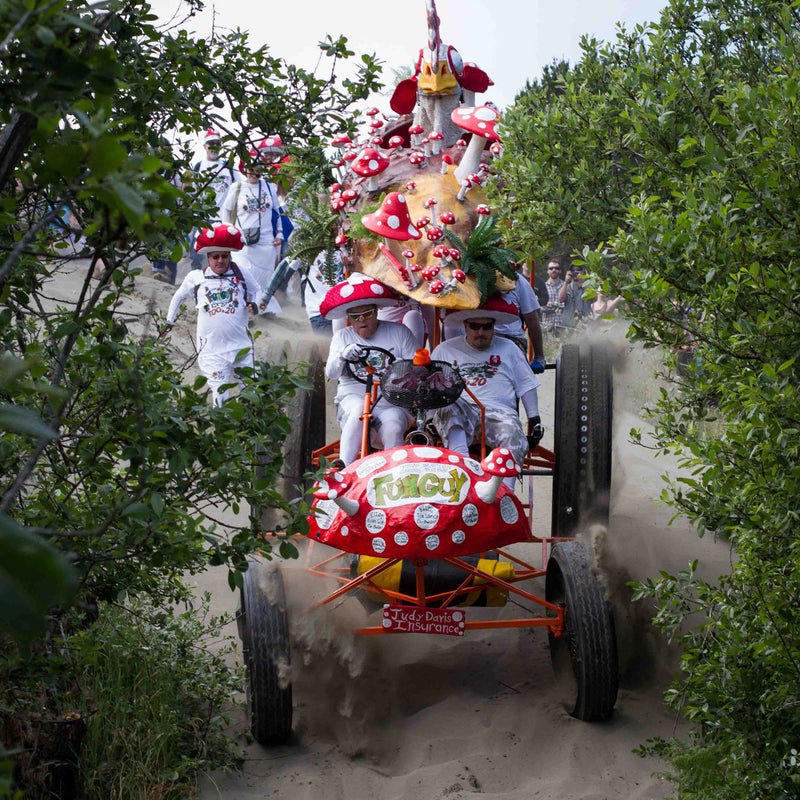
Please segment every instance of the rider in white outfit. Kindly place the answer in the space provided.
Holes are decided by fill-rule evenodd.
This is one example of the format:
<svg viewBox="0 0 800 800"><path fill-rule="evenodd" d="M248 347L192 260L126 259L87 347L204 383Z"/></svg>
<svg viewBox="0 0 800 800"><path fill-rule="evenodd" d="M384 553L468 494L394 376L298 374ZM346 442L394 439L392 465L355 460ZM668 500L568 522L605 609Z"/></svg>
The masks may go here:
<svg viewBox="0 0 800 800"><path fill-rule="evenodd" d="M542 434L538 406L538 388L540 384L518 346L508 339L494 334L495 323L512 322L517 315L517 307L496 296L477 309L450 313L465 326L465 335L445 340L432 351L431 358L456 365L466 384L484 407L486 444L492 447L508 447L521 465L528 450L540 440ZM481 424L479 409L470 396L465 393L453 404L437 410L433 415L433 420L447 447L468 456L470 443L479 443ZM518 398L522 402L532 427L531 437L525 435L517 406ZM507 485L513 490L515 481L511 478Z"/></svg>
<svg viewBox="0 0 800 800"><path fill-rule="evenodd" d="M235 371L242 367L254 367L253 341L248 331L248 309L254 305L263 292L255 275L248 267L235 264L231 259L231 252L242 250L241 232L233 226L219 225L212 229L203 229L197 238L196 251L207 256L207 265L202 269L190 270L171 300L167 314L167 330L171 329L183 304L191 301L197 308L196 342L199 368L208 380L214 404L221 405L228 396L228 390L219 390L224 384L242 383Z"/></svg>
<svg viewBox="0 0 800 800"><path fill-rule="evenodd" d="M417 348L416 340L407 327L401 324L378 319L377 309L395 303L397 296L381 283L356 272L349 278L330 289L321 307L324 316L335 319L347 318L350 325L334 332L326 366L326 378L339 381L336 395L337 419L341 430L340 445L340 457L346 466L358 457L362 439L362 415L364 403L365 384L352 376L348 370L348 361L357 374L366 374L363 367L365 359L380 374L388 364L388 357L379 350L368 350L376 347L389 352L397 359L412 359ZM375 434L375 445L386 449L403 444L405 432L414 420L409 412L380 398L372 410L372 429Z"/></svg>

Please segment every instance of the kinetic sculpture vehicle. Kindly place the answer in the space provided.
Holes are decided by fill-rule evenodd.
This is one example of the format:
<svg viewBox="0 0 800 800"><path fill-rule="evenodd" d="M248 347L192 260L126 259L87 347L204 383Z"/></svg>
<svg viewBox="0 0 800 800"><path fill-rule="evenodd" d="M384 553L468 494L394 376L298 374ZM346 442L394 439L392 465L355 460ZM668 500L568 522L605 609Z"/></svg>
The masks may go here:
<svg viewBox="0 0 800 800"><path fill-rule="evenodd" d="M519 465L506 449L481 450L467 457L444 447L426 420L427 411L448 404L470 389L453 365L419 358L392 362L391 354L372 347L352 373L365 384L361 458L341 469L327 469L320 483L308 488L302 477L308 469L336 459L339 442L325 443L325 390L322 353L302 353L312 388L301 392L290 410L295 423L284 449L286 468L280 491L289 498L312 492L314 500L301 561L309 574L337 583L313 608L334 611L338 601L351 592L375 610L370 622L355 633L373 636L417 634L464 636L477 629L543 628L547 632L554 669L567 681L567 710L581 720L602 720L611 716L617 696L617 657L613 618L586 534L592 524L607 525L611 475L612 381L607 352L596 346L565 344L555 366L554 450L537 445ZM340 181L332 190L331 202L341 215L340 245L348 249L358 269L398 292L428 314L431 344L440 337L439 309L476 309L486 294L485 277L445 240L467 241L490 212L480 185L491 178L488 162L499 146L494 107L458 104L461 91L483 90L490 82L478 68L465 69L457 53L441 44L434 1L427 0L428 56L421 52L416 77L399 86L391 105L401 116L387 124L371 112L373 139L354 145L348 136L338 137ZM245 575L238 618L245 659L250 727L255 740L265 744L286 743L292 726L290 623L281 564L254 559ZM375 452L368 441L371 409L379 397L408 409L417 421L404 446ZM552 519L549 531L537 534L531 491L524 502L502 482L511 475L552 484ZM351 238L345 229L359 211L364 228L381 239ZM288 344L267 355L272 362L301 360ZM267 509L260 515L266 533L281 531L281 522ZM442 124L441 102L449 103L447 131L430 128ZM512 288L510 280L497 273L494 283L500 289ZM456 138L465 128L472 134L469 143ZM419 120L408 117L416 97ZM511 598L516 614L503 610Z"/></svg>

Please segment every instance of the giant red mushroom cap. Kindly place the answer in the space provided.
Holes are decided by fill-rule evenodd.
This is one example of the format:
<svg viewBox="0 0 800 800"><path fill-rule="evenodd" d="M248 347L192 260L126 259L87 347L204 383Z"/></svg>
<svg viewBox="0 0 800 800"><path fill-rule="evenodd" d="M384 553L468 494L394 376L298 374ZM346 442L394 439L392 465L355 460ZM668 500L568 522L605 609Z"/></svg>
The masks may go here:
<svg viewBox="0 0 800 800"><path fill-rule="evenodd" d="M404 241L412 239L419 240L422 235L411 219L405 197L397 191L387 193L380 208L373 213L362 216L361 220L365 227L372 232L389 239Z"/></svg>
<svg viewBox="0 0 800 800"><path fill-rule="evenodd" d="M471 133L472 137L461 161L454 174L460 185L469 173L477 171L483 150L488 142L498 141L500 137L496 130L496 125L500 118L499 111L489 104L475 107L458 107L451 113L451 121L460 128Z"/></svg>
<svg viewBox="0 0 800 800"><path fill-rule="evenodd" d="M231 252L241 250L244 245L241 232L238 228L228 224L220 224L212 228L203 228L197 237L195 244L195 249L198 254L206 254L212 252Z"/></svg>
<svg viewBox="0 0 800 800"><path fill-rule="evenodd" d="M324 317L330 319L343 319L350 308L363 305L390 306L395 304L399 298L398 294L380 282L361 273L354 273L345 280L337 284L328 290L320 305L320 314Z"/></svg>
<svg viewBox="0 0 800 800"><path fill-rule="evenodd" d="M373 147L366 147L352 160L351 167L352 171L362 177L367 179L365 187L368 191L373 191L378 187L374 178L388 167L390 160Z"/></svg>

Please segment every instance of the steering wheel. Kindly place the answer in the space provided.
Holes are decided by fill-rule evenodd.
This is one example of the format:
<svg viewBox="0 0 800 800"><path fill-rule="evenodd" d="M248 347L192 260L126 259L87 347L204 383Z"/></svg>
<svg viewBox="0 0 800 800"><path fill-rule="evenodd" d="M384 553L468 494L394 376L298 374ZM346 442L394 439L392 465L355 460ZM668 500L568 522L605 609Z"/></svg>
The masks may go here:
<svg viewBox="0 0 800 800"><path fill-rule="evenodd" d="M355 362L345 361L346 369L349 375L360 383L367 385L372 377L380 377L385 369L395 360L395 355L388 350L379 346L361 345L366 352L364 357Z"/></svg>

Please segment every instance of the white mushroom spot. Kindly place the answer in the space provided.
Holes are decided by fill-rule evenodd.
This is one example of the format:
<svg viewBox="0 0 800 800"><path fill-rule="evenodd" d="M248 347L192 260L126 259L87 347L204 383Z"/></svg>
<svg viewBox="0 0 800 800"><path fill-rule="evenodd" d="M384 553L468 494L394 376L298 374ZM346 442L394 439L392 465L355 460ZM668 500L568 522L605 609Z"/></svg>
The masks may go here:
<svg viewBox="0 0 800 800"><path fill-rule="evenodd" d="M466 539L466 533L462 530L455 530L451 535L451 539L453 543L458 545L464 543Z"/></svg>
<svg viewBox="0 0 800 800"><path fill-rule="evenodd" d="M324 530L330 528L339 509L337 505L332 500L324 500L317 503L315 507L318 513L315 514L315 520L318 527Z"/></svg>
<svg viewBox="0 0 800 800"><path fill-rule="evenodd" d="M382 456L376 456L371 458L366 459L356 467L356 472L359 478L363 478L372 472L385 466L387 463L386 459Z"/></svg>
<svg viewBox="0 0 800 800"><path fill-rule="evenodd" d="M506 465L509 470L516 471L517 467L516 461L512 457L506 461Z"/></svg>
<svg viewBox="0 0 800 800"><path fill-rule="evenodd" d="M478 462L472 459L464 459L464 463L467 468L471 470L475 474L480 476L484 474L483 470Z"/></svg>
<svg viewBox="0 0 800 800"><path fill-rule="evenodd" d="M412 238L418 235L419 231L418 230L413 224L409 223L407 228L407 232Z"/></svg>
<svg viewBox="0 0 800 800"><path fill-rule="evenodd" d="M397 202L402 204L406 204L406 198L401 194L397 194L396 199Z"/></svg>
<svg viewBox="0 0 800 800"><path fill-rule="evenodd" d="M505 495L500 502L500 511L501 517L505 523L510 525L514 524L518 521L519 515L518 510L511 496Z"/></svg>
<svg viewBox="0 0 800 800"><path fill-rule="evenodd" d="M429 458L430 459L437 459L443 455L441 450L437 448L425 447L415 447L412 452L414 456L423 459Z"/></svg>
<svg viewBox="0 0 800 800"><path fill-rule="evenodd" d="M373 534L381 533L386 526L386 514L384 511L374 509L367 513L365 520L365 524L368 531Z"/></svg>
<svg viewBox="0 0 800 800"><path fill-rule="evenodd" d="M382 284L376 282L370 286L370 290L373 294L377 295L381 295L385 294L385 290Z"/></svg>
<svg viewBox="0 0 800 800"><path fill-rule="evenodd" d="M409 540L408 533L401 531L394 534L394 542L399 546L404 546L408 544Z"/></svg>
<svg viewBox="0 0 800 800"><path fill-rule="evenodd" d="M347 280L348 283L354 286L363 283L367 280L367 276L361 273L357 273L350 276Z"/></svg>
<svg viewBox="0 0 800 800"><path fill-rule="evenodd" d="M372 547L374 551L379 554L384 552L386 547L386 543L383 538L377 537L372 540Z"/></svg>
<svg viewBox="0 0 800 800"><path fill-rule="evenodd" d="M340 532L343 537L345 537L349 535L349 527L346 525L342 525L340 529Z"/></svg>
<svg viewBox="0 0 800 800"><path fill-rule="evenodd" d="M424 529L430 529L436 526L439 521L439 510L434 506L427 503L423 503L416 507L414 514L414 519L419 528Z"/></svg>
<svg viewBox="0 0 800 800"><path fill-rule="evenodd" d="M479 513L477 508L473 503L468 503L463 507L462 514L462 518L465 524L469 526L474 526L479 521Z"/></svg>
<svg viewBox="0 0 800 800"><path fill-rule="evenodd" d="M425 537L425 544L428 550L432 551L438 548L440 543L439 537L434 534Z"/></svg>
<svg viewBox="0 0 800 800"><path fill-rule="evenodd" d="M382 622L383 629L384 628L390 628L392 623L390 619L386 618L384 618Z"/></svg>
<svg viewBox="0 0 800 800"><path fill-rule="evenodd" d="M348 284L341 288L341 297L348 297L354 293L355 289L352 285Z"/></svg>
<svg viewBox="0 0 800 800"><path fill-rule="evenodd" d="M334 480L340 483L344 481L344 477L342 476L340 472L336 472L332 476Z"/></svg>
<svg viewBox="0 0 800 800"><path fill-rule="evenodd" d="M367 164L368 169L373 171L377 171L380 167L380 163L375 159L370 159Z"/></svg>
<svg viewBox="0 0 800 800"><path fill-rule="evenodd" d="M448 456L448 460L452 463L458 463L461 459L460 457L452 454Z"/></svg>
<svg viewBox="0 0 800 800"><path fill-rule="evenodd" d="M229 225L227 228L227 232L232 235L236 235L239 232L237 228L233 226ZM213 237L213 232L211 232L211 236Z"/></svg>
<svg viewBox="0 0 800 800"><path fill-rule="evenodd" d="M408 457L408 452L404 449L398 449L392 453L391 457L393 461L405 461Z"/></svg>
<svg viewBox="0 0 800 800"><path fill-rule="evenodd" d="M498 115L496 111L486 106L482 106L475 109L474 114L476 119L486 122L491 122L496 120Z"/></svg>
<svg viewBox="0 0 800 800"><path fill-rule="evenodd" d="M387 226L393 230L397 230L400 228L401 222L400 218L395 215L391 215L386 218L386 222Z"/></svg>

